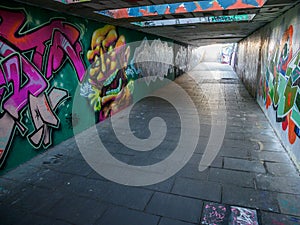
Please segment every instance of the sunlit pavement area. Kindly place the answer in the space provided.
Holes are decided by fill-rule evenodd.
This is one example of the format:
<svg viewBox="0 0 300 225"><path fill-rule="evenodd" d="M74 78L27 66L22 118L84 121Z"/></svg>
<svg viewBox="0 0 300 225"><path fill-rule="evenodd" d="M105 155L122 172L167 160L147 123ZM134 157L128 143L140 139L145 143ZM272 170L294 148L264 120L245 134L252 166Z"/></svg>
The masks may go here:
<svg viewBox="0 0 300 225"><path fill-rule="evenodd" d="M73 137L0 177L0 224L37 224L41 225L54 224L72 224L85 225L89 224L110 225L181 225L204 224L237 224L242 221L246 224L281 225L300 224L300 178L298 172L257 103L248 93L230 66L216 63L201 63L189 73L179 77L176 81L191 97L198 110L200 122L200 134L197 147L188 163L175 175L160 183L148 186L134 187L113 182L106 179L93 170L83 158ZM97 126L98 136L85 131L84 141L89 148L99 149L95 140L100 138L107 149L117 159L131 165L141 166L154 164L169 156L178 143L180 135L180 118L172 106L165 101L155 98L148 98L134 106L130 115L131 130L139 138L149 137L148 122L153 116L164 118L168 127L165 139L155 150L141 152L132 150L117 141L109 119ZM213 161L203 172L197 169L210 139L216 135L211 128L214 123L214 116L221 113L226 116L226 131L222 145Z"/></svg>

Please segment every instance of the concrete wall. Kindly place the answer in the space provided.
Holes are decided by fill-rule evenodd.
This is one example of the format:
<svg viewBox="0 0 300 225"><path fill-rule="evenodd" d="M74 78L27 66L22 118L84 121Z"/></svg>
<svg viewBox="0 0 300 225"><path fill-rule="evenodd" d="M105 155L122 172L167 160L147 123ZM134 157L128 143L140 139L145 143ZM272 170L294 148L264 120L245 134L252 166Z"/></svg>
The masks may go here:
<svg viewBox="0 0 300 225"><path fill-rule="evenodd" d="M147 77L148 82L154 82L153 75L174 79L174 59L182 72L187 70L187 46L175 45L173 41L142 33L116 27L72 16L63 15L56 12L8 1L0 4L0 147L0 165L2 169L10 169L55 145L73 136L73 130L74 126L85 129L95 123L101 121L130 104L134 87L133 81L141 77ZM80 111L72 112L72 104L81 104ZM92 118L90 123L83 122L83 117Z"/></svg>
<svg viewBox="0 0 300 225"><path fill-rule="evenodd" d="M235 66L237 73L243 81L251 94L256 97L258 102L280 137L283 143L297 164L300 165L300 5L289 11L284 15L239 43L238 48L237 60Z"/></svg>
<svg viewBox="0 0 300 225"><path fill-rule="evenodd" d="M252 96L256 96L257 86L258 71L260 55L261 45L261 36L259 35L254 35L250 37L252 38L248 38L239 44L238 46L236 71L240 78L241 79Z"/></svg>

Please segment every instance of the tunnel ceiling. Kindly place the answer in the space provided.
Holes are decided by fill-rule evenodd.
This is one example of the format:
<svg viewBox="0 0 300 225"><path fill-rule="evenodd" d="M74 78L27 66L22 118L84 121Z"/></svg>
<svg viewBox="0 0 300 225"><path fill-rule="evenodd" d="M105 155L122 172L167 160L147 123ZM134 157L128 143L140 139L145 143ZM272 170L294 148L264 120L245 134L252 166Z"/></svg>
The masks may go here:
<svg viewBox="0 0 300 225"><path fill-rule="evenodd" d="M102 22L133 29L173 39L180 42L197 46L219 43L228 43L237 42L244 38L266 24L272 21L291 8L300 3L300 0L267 0L261 8L256 7L248 8L212 10L187 13L181 13L162 15L134 17L120 19L116 19L95 13L95 11L109 10L123 8L127 8L141 6L187 2L183 0L94 0L71 4L65 4L56 1L79 1L77 0L24 0L22 1L17 1L61 12L95 20ZM141 27L131 24L133 22L171 19L192 18L200 17L221 18L225 16L243 15L244 14L256 14L252 21L247 21L216 23L203 23L187 24L158 27ZM261 3L265 1L261 0L248 0L248 2L256 2ZM243 0L237 0L239 4Z"/></svg>

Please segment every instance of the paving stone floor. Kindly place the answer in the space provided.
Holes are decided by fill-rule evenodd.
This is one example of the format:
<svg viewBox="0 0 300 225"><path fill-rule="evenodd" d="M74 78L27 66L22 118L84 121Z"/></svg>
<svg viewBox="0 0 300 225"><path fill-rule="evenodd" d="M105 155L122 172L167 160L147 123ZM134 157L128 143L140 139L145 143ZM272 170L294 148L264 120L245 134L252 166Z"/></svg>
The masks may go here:
<svg viewBox="0 0 300 225"><path fill-rule="evenodd" d="M94 171L82 157L74 138L69 139L26 163L0 177L0 224L35 225L62 224L86 225L90 224L109 225L181 225L204 224L214 221L214 224L234 224L232 217L237 207L243 208L249 224L278 225L290 225L300 224L300 176L258 105L248 93L229 66L215 63L202 63L187 74L180 77L175 81L190 95L198 109L200 124L200 135L197 147L188 163L177 173L161 183L139 187L128 186L109 181ZM116 140L109 119L97 126L98 134L114 157L128 164L140 166L156 163L169 156L177 145L180 135L180 118L172 106L164 101L154 98L149 98L138 103L129 116L133 119L132 129L137 137L144 138L149 136L149 132L146 128L150 117L159 116L165 119L168 128L166 138L154 151L140 152L129 149ZM197 168L211 136L215 135L211 129L214 117L220 111L225 112L227 117L226 132L220 150L208 168L201 172ZM86 145L96 149L95 136L86 131L85 137Z"/></svg>

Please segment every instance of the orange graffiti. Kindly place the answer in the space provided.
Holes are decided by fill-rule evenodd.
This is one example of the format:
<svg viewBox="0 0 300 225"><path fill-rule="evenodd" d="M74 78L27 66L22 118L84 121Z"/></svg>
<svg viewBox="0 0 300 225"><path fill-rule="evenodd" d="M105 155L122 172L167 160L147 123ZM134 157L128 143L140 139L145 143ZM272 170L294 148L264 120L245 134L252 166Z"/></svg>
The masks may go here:
<svg viewBox="0 0 300 225"><path fill-rule="evenodd" d="M283 52L283 51L286 46L287 43L289 47L289 49L287 59L283 60L287 63L284 63L280 66L282 67L281 70L285 71L287 70L288 62L290 62L292 58L292 43L293 31L293 27L291 24L288 29L287 29L283 35L281 42L280 48L279 52Z"/></svg>
<svg viewBox="0 0 300 225"><path fill-rule="evenodd" d="M50 112L51 112L50 106L49 105L46 99L44 99L44 104L46 108L47 111Z"/></svg>
<svg viewBox="0 0 300 225"><path fill-rule="evenodd" d="M170 11L170 7L167 7L164 13L165 14L171 14Z"/></svg>
<svg viewBox="0 0 300 225"><path fill-rule="evenodd" d="M175 13L187 13L187 11L185 7L183 6L179 6L175 11Z"/></svg>
<svg viewBox="0 0 300 225"><path fill-rule="evenodd" d="M269 95L267 95L266 104L266 109L268 109L271 104L271 99Z"/></svg>
<svg viewBox="0 0 300 225"><path fill-rule="evenodd" d="M159 14L157 12L153 13L147 11L147 10L142 9L138 10L144 15L142 16L154 16Z"/></svg>
<svg viewBox="0 0 300 225"><path fill-rule="evenodd" d="M196 10L195 8L194 12L199 12L203 11L203 10L199 4L199 3L196 2L195 4L196 6Z"/></svg>
<svg viewBox="0 0 300 225"><path fill-rule="evenodd" d="M262 6L264 4L265 0L256 0L258 4Z"/></svg>
<svg viewBox="0 0 300 225"><path fill-rule="evenodd" d="M113 13L113 17L117 19L122 18L127 18L131 17L128 13L128 11L125 7L124 9L120 9L116 11Z"/></svg>
<svg viewBox="0 0 300 225"><path fill-rule="evenodd" d="M288 93L288 96L287 103L290 108L291 104L292 93L290 93L292 92Z"/></svg>
<svg viewBox="0 0 300 225"><path fill-rule="evenodd" d="M296 140L297 137L295 131L294 133L295 128L295 124L291 118L290 119L291 114L291 112L288 116L288 136L290 144L294 144Z"/></svg>
<svg viewBox="0 0 300 225"><path fill-rule="evenodd" d="M214 1L211 8L209 9L212 10L224 10L217 1Z"/></svg>
<svg viewBox="0 0 300 225"><path fill-rule="evenodd" d="M252 5L246 4L241 1L243 0L237 0L237 2L231 6L226 9L230 9L243 8L251 8L254 6Z"/></svg>
<svg viewBox="0 0 300 225"><path fill-rule="evenodd" d="M282 129L285 131L287 129L288 125L288 119L289 118L285 117L283 122L282 123Z"/></svg>

